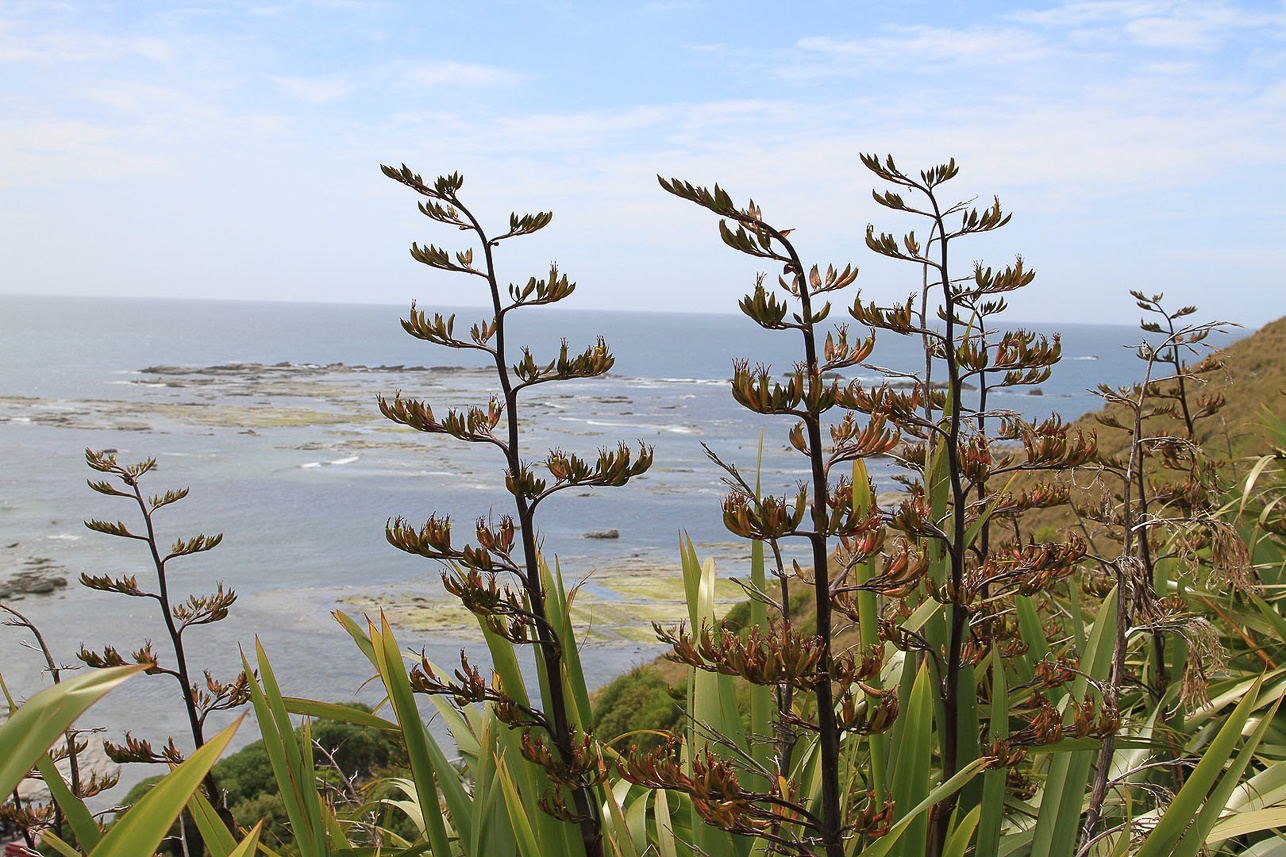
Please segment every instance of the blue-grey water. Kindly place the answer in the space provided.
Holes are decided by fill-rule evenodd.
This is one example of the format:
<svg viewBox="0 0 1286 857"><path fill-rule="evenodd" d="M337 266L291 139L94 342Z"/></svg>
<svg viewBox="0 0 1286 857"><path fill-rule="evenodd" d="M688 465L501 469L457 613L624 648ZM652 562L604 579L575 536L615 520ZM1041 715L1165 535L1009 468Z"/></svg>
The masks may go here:
<svg viewBox="0 0 1286 857"><path fill-rule="evenodd" d="M0 579L34 559L51 559L72 581L55 595L27 597L13 605L37 621L67 663L81 642L134 648L145 637L166 648L151 602L89 591L73 582L79 572L147 575L140 545L86 531L84 518L132 519L130 506L87 489L83 449L115 449L123 463L156 456L160 468L145 485L153 491L191 485L190 498L157 514L163 539L222 531L226 539L214 552L173 563L173 588L203 592L219 579L242 595L227 622L187 632L193 662L227 675L237 664L237 648L261 638L288 693L338 700L351 698L371 670L329 614L344 598L416 593L432 602L445 598L433 563L399 553L384 542L385 521L399 514L419 523L435 510L464 523L506 507L497 454L413 432L380 419L374 397L400 390L439 409L486 400L491 381L476 353L453 351L415 340L399 327L407 307L0 296ZM591 312L538 308L515 313L511 344L529 343L537 359L552 360L563 337L575 351L604 334L617 357L613 372L605 378L537 386L525 392L524 443L530 459L552 446L587 455L618 440L656 445L654 471L627 487L560 494L541 511L546 554L557 554L570 581L591 577L587 593L611 601L613 590L602 583L623 568L661 577L678 575L676 544L684 531L707 552L729 551L720 521L721 475L700 449L702 441L752 474L764 429L764 490L786 490L805 475L804 462L785 442L790 420L765 421L733 403L727 382L736 356L788 370L795 358L796 336L762 331L742 316ZM1064 358L1039 395L1001 394L989 403L1039 419L1055 411L1070 419L1099 406L1091 387L1132 382L1141 365L1124 346L1140 341L1137 328L1111 325L1029 325L1028 329L1062 335ZM104 699L89 717L115 733L128 726L147 736L183 733L182 719L166 680L140 678ZM616 636L601 633L584 658L590 683L598 685L658 650L635 636ZM42 685L41 662L18 629L0 627L0 672L13 692L27 696ZM442 663L454 661L467 636L406 631L398 639ZM918 341L884 336L872 362L905 371L922 367ZM481 309L454 309L458 333L485 316ZM583 540L586 531L619 529L617 540ZM877 482L888 484L887 471L875 467Z"/></svg>

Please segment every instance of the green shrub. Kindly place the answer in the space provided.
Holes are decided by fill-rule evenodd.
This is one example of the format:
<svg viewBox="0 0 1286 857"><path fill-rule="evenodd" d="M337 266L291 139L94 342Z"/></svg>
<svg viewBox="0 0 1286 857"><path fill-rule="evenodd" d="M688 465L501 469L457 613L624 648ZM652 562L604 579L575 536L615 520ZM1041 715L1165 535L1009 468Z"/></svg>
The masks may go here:
<svg viewBox="0 0 1286 857"><path fill-rule="evenodd" d="M214 765L213 772L224 800L238 826L250 827L263 818L265 841L283 843L291 841L287 825L288 820L263 740L248 745ZM315 751L318 776L332 785L340 786L340 772L346 778L355 777L359 786L403 759L403 751L386 733L378 729L327 720L313 721L311 729L313 742L325 752ZM161 774L141 780L129 792L122 803L127 806L133 805L163 778ZM185 820L190 855L201 854L201 839L190 817ZM159 853L178 855L183 853L178 838L179 832L177 822ZM361 703L350 703L349 707L370 713L373 709Z"/></svg>
<svg viewBox="0 0 1286 857"><path fill-rule="evenodd" d="M288 814L281 796L274 791L273 793L262 793L231 806L232 814L239 827L250 828L261 820L263 821L262 841L269 844L280 853L298 853L289 847L293 839L290 832Z"/></svg>
<svg viewBox="0 0 1286 857"><path fill-rule="evenodd" d="M642 748L651 748L661 744L661 736L646 734L647 730L666 731L676 727L681 716L682 702L675 699L669 686L661 675L647 665L640 665L607 685L599 694L595 708L594 726L597 737L605 742L617 744L620 749L632 744ZM628 734L629 739L616 740Z"/></svg>

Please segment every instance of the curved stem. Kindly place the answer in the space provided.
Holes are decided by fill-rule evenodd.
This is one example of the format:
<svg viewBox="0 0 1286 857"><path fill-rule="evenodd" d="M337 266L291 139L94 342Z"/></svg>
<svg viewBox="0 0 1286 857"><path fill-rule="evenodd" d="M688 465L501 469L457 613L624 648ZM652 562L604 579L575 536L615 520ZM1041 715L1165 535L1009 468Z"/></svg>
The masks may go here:
<svg viewBox="0 0 1286 857"><path fill-rule="evenodd" d="M827 509L828 493L822 442L820 414L810 405L802 416L807 431L813 491L812 506L813 532L809 537L813 554L816 615L816 633L822 642L825 664L830 664L833 638L828 559L827 531L828 523ZM814 688L818 709L819 744L822 778L822 805L821 834L827 857L842 857L844 850L842 831L843 824L839 780L839 732L835 711L835 702L829 674L824 669ZM792 267L798 279L805 354L804 366L809 387L822 383L811 310L811 298L805 270L793 246L777 230L771 230L790 255Z"/></svg>
<svg viewBox="0 0 1286 857"><path fill-rule="evenodd" d="M61 671L41 633L36 625L21 613L5 604L0 603L0 608L15 617L17 621L9 624L27 628L35 637L37 645L45 660L47 669L54 684L61 684ZM69 764L70 785L73 794L80 799L84 797L81 781L79 760L75 745L75 732L69 728L64 733L66 751ZM54 827L57 835L62 836L63 815L61 807L55 801L54 808ZM17 789L14 790L13 799L15 806L21 809L21 802ZM28 835L28 846L35 846Z"/></svg>
<svg viewBox="0 0 1286 857"><path fill-rule="evenodd" d="M925 187L923 191L932 203L934 223L940 237L938 241L939 259L936 265L940 273L946 329L943 339L945 369L948 374L949 412L945 414L948 430L942 440L948 460L947 472L950 482L952 517L951 534L944 544L950 563L949 575L952 593L959 593L963 582L966 554L964 513L968 501L967 488L963 482L960 455L963 410L961 400L963 387L956 347L955 309L948 264L949 241L939 204L931 188ZM949 779L959 771L959 718L961 657L969 613L956 595L951 604L949 636L941 692L945 722L942 726L943 780ZM953 795L934 805L929 854L939 854L944 846L949 828L951 810L957 798Z"/></svg>
<svg viewBox="0 0 1286 857"><path fill-rule="evenodd" d="M156 595L175 656L176 666L174 671L164 670L179 682L195 750L204 746L203 718L198 710L192 683L190 679L182 638L182 629L176 627L168 594L168 583L165 569L167 558L162 557L159 550L152 517L152 512L142 494L137 479L129 477L127 481L143 516L147 532L146 539L154 564L158 580L158 591ZM202 780L209 801L230 831L235 831L235 821L222 799L213 773L209 771Z"/></svg>
<svg viewBox="0 0 1286 857"><path fill-rule="evenodd" d="M1130 454L1123 480L1122 511L1122 522L1124 530L1122 556L1114 564L1116 572L1117 602L1115 637L1112 668L1106 696L1111 710L1119 711L1120 692L1125 676L1125 661L1130 610L1133 599L1127 596L1129 577L1122 568L1123 560L1130 558L1134 548L1135 528L1133 524L1134 511L1132 493L1136 471L1141 473L1142 441L1142 412L1154 363L1149 359L1143 384L1139 388L1137 400L1128 400L1124 402L1131 410L1133 417ZM1081 844L1078 854L1084 856L1096 838L1095 833L1102 816L1102 808L1108 792L1111 761L1115 751L1115 731L1107 735L1100 747L1096 765L1095 778L1081 834Z"/></svg>
<svg viewBox="0 0 1286 857"><path fill-rule="evenodd" d="M450 201L467 219L482 245L486 265L484 275L489 285L496 322L494 358L506 410L508 442L505 454L510 473L516 477L521 471L517 409L518 388L511 382L505 356L506 318L495 273L492 242L472 213L454 198ZM535 623L541 667L545 673L553 728L551 737L563 762L571 767L575 759L572 731L562 677L561 644L549 621ZM534 531L534 505L522 491L514 494L524 557L523 583L533 614L547 618L546 601ZM571 788L583 844L588 857L603 857L601 824L597 804L586 787Z"/></svg>

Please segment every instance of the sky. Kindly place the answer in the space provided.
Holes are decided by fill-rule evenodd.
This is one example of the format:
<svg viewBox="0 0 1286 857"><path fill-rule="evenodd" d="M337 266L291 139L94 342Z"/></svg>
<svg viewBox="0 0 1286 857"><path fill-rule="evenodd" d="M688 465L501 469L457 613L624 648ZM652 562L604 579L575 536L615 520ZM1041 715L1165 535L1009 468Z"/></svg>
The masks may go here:
<svg viewBox="0 0 1286 857"><path fill-rule="evenodd" d="M762 267L720 243L716 216L661 191L657 174L726 188L740 204L753 198L770 224L789 229L806 263L856 264L864 301L899 301L920 287L919 270L877 258L863 244L867 223L898 235L922 225L872 203L871 189L886 187L861 164L860 153L890 154L909 171L956 159L961 174L941 189L945 200L998 198L1014 219L1002 231L953 245L963 275L975 261L1003 266L1020 254L1038 278L1011 301L1010 317L1020 321L1133 323L1139 315L1127 290L1164 293L1170 305L1197 304L1202 315L1256 327L1286 313L1286 3L1266 0L1032 0L1028 2L699 2L365 2L333 0L180 3L146 0L65 3L0 0L0 293L460 305L484 304L477 279L436 273L409 258L411 241L464 249L464 236L418 214L416 194L380 175L379 164L406 165L427 178L458 171L466 177L460 199L498 232L513 211L553 210L553 224L537 235L503 243L497 257L502 280L524 282L554 261L579 285L567 307L732 313Z"/></svg>

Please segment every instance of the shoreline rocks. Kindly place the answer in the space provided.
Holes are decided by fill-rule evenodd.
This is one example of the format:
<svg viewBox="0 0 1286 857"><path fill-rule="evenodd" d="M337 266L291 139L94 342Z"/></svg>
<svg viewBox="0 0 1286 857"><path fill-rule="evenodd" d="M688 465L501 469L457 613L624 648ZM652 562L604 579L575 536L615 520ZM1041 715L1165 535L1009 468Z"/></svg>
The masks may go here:
<svg viewBox="0 0 1286 857"><path fill-rule="evenodd" d="M343 363L296 363L282 362L274 364L252 363L228 363L202 367L169 365L153 365L138 370L141 374L159 376L204 376L257 377L267 374L278 375L308 375L348 373L470 373L491 371L484 368L456 366L392 365L380 365L370 366L362 364L347 365Z"/></svg>
<svg viewBox="0 0 1286 857"><path fill-rule="evenodd" d="M20 600L27 595L43 595L52 593L67 586L67 578L61 573L65 570L50 558L32 557L24 562L25 569L0 581L0 600Z"/></svg>

